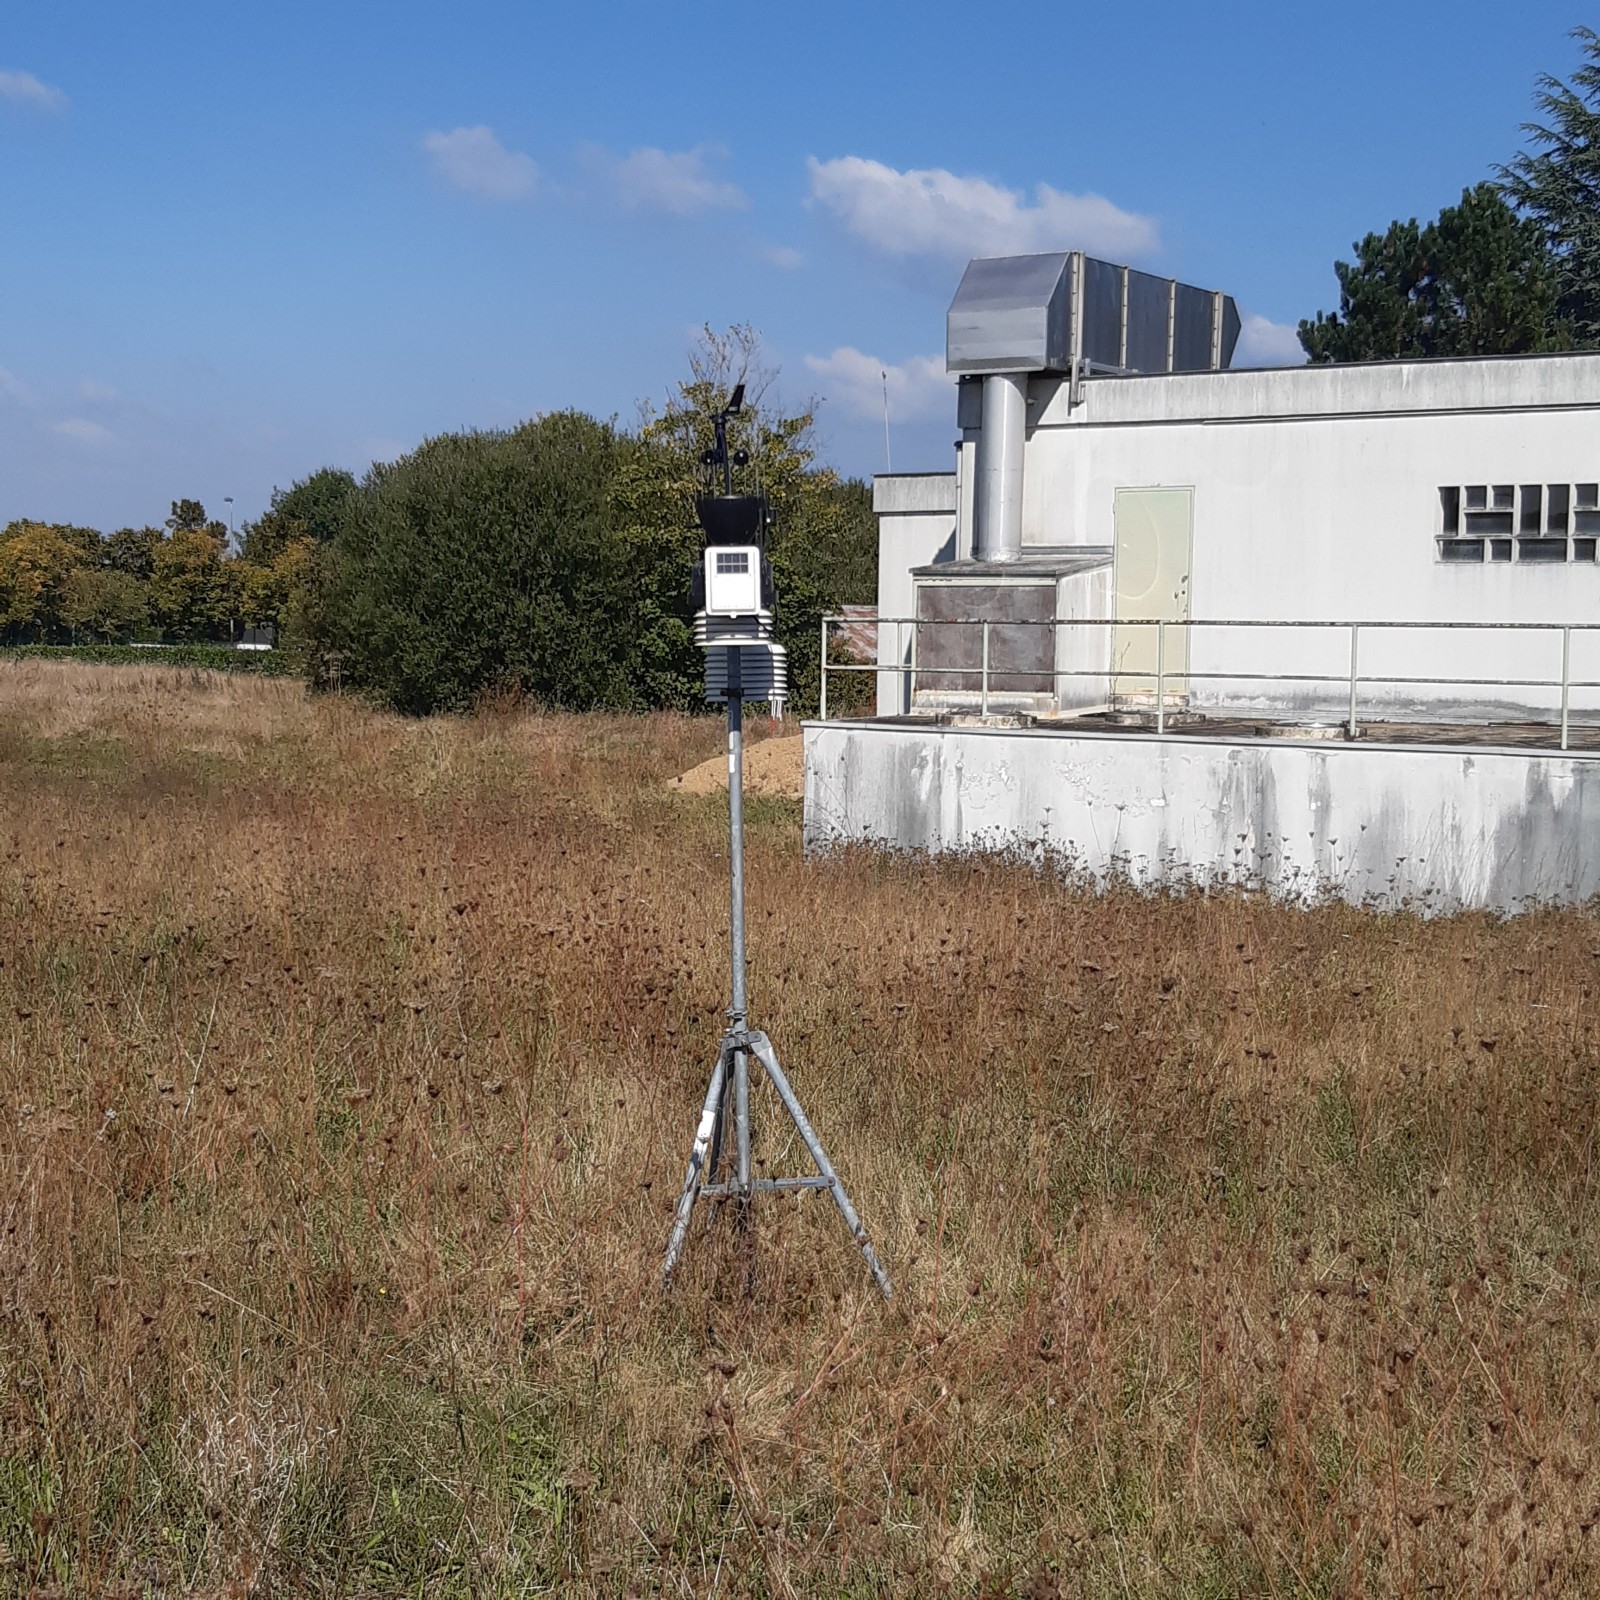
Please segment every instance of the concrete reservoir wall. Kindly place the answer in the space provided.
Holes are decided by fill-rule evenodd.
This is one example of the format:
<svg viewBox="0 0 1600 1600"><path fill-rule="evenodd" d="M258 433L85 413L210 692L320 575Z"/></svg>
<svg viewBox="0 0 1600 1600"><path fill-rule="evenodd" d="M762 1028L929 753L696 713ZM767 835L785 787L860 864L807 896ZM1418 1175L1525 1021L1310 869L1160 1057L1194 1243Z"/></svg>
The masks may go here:
<svg viewBox="0 0 1600 1600"><path fill-rule="evenodd" d="M1052 852L1100 882L1120 878L1141 886L1254 886L1295 901L1335 898L1388 911L1408 907L1431 915L1478 907L1508 914L1537 905L1584 903L1600 893L1600 762L1593 755L1288 740L1232 743L1214 738L1081 734L1045 729L831 721L805 724L805 844L810 852L856 841L931 853L1022 848Z"/></svg>

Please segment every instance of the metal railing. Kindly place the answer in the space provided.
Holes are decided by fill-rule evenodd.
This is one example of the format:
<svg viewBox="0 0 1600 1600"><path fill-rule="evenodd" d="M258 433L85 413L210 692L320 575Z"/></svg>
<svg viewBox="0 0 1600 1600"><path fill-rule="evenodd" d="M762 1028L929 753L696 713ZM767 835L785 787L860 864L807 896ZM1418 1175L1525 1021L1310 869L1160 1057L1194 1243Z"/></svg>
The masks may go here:
<svg viewBox="0 0 1600 1600"><path fill-rule="evenodd" d="M1185 684L1197 678L1217 683L1348 684L1346 727L1349 738L1359 736L1359 686L1559 690L1559 749L1569 748L1573 690L1600 689L1600 679L1572 678L1572 635L1600 632L1600 623L1576 623L1215 619L1109 618L1032 620L876 618L880 649L884 627L894 628L894 659L890 662L829 661L829 628L842 625L860 628L864 619L828 613L821 620L820 720L827 720L829 673L890 674L915 689L917 677L979 677L978 705L981 716L991 714L991 679L1051 678L1058 692L1062 678L1117 679L1154 679L1155 732L1165 734L1169 694L1168 632L1182 631L1186 660L1170 677ZM1428 632L1560 635L1560 673L1551 677L1475 677L1359 672L1362 635L1407 631ZM1345 633L1348 639L1348 667L1340 673L1195 670L1187 660L1187 647L1196 629L1303 630ZM1079 668L991 667L991 634L993 629L1047 628L1054 631L1057 663L1062 632L1075 629L1155 629L1156 669L1118 662L1111 647L1105 664ZM929 666L917 663L917 639L920 629L950 628L981 629L979 660L975 665ZM904 649L906 627L911 629L909 653Z"/></svg>

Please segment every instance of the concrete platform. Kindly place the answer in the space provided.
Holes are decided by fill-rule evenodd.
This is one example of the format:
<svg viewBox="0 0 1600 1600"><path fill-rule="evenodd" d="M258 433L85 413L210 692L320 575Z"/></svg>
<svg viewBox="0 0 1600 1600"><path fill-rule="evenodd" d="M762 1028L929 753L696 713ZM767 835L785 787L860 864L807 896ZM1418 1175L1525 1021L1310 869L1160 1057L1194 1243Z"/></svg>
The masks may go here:
<svg viewBox="0 0 1600 1600"><path fill-rule="evenodd" d="M1048 854L1099 881L1122 879L1143 887L1235 885L1305 902L1333 898L1385 910L1414 909L1430 915L1477 908L1509 913L1540 905L1585 903L1600 893L1600 730L1584 727L1581 748L1563 752L1520 742L1553 732L1543 724L1445 730L1436 725L1397 725L1361 738L1256 736L1217 723L1160 737L1092 718L1031 726L962 725L910 718L805 723L805 846L813 852L851 841L932 853L998 850Z"/></svg>
<svg viewBox="0 0 1600 1600"><path fill-rule="evenodd" d="M1358 719L1356 741L1371 745L1395 744L1478 749L1560 749L1560 723L1537 721L1395 721ZM1337 715L1318 723L1276 721L1246 714L1178 714L1167 717L1167 734L1250 742L1264 739L1349 742L1347 725ZM1155 715L1102 712L1036 723L1065 731L1125 736L1132 732L1155 735ZM1573 719L1569 724L1566 747L1571 751L1600 752L1600 724Z"/></svg>

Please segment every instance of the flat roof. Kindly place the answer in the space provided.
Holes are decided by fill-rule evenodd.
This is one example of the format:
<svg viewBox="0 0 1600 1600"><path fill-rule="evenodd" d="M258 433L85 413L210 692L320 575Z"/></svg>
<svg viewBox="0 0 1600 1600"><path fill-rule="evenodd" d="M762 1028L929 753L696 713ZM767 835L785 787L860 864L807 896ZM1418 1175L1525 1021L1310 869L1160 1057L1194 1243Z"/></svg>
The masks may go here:
<svg viewBox="0 0 1600 1600"><path fill-rule="evenodd" d="M911 577L943 580L974 580L991 583L1059 578L1111 566L1113 555L1111 546L1084 545L1065 547L1024 546L1018 558L1003 562L965 558L916 566L910 569Z"/></svg>
<svg viewBox="0 0 1600 1600"><path fill-rule="evenodd" d="M1441 358L1267 368L1238 368L1215 372L1089 377L1080 384L1080 404L1069 413L1066 380L1034 379L1037 426L1141 425L1324 417L1600 409L1600 350L1509 356Z"/></svg>
<svg viewBox="0 0 1600 1600"><path fill-rule="evenodd" d="M986 718L974 711L924 709L905 714L829 718L825 723L808 718L802 726L848 725L889 730L1018 733L1047 737L1135 738L1183 742L1313 745L1333 751L1360 748L1447 750L1593 760L1600 757L1600 727L1591 722L1571 723L1567 749L1561 750L1559 725L1542 722L1436 722L1361 720L1357 737L1348 740L1342 727L1222 711L1214 715L1191 713L1169 714L1164 732L1157 734L1153 712L1143 714L1102 712L1043 715L997 713Z"/></svg>

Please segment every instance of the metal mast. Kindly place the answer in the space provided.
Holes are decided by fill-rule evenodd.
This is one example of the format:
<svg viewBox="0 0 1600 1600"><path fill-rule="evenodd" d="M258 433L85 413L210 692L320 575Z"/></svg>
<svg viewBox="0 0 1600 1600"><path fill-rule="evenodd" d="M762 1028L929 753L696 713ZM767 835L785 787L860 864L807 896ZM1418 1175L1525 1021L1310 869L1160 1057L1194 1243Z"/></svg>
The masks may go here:
<svg viewBox="0 0 1600 1600"><path fill-rule="evenodd" d="M710 469L721 468L722 497L701 497L696 507L708 541L704 562L704 607L696 617L696 635L707 655L707 698L726 700L729 786L731 1004L697 1129L662 1268L668 1282L683 1252L696 1199L736 1199L741 1221L746 1223L756 1193L827 1190L832 1198L885 1298L892 1296L892 1285L841 1182L786 1076L766 1033L749 1028L745 923L743 784L743 703L745 696L781 703L787 685L783 650L771 640L770 575L764 552L767 507L759 496L734 496L731 469L748 461L744 451L727 451L727 422L743 405L743 384L713 418L716 444L701 460ZM817 1168L814 1175L754 1179L751 1170L750 1057L760 1063ZM732 1174L725 1172L730 1121L733 1147Z"/></svg>

